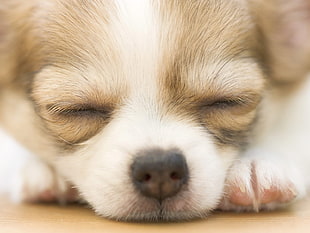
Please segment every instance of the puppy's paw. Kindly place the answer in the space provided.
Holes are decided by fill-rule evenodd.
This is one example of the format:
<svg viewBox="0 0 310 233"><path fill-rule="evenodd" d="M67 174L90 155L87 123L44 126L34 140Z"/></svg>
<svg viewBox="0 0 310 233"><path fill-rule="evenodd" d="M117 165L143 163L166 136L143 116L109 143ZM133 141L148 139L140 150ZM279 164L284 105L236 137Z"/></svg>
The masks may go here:
<svg viewBox="0 0 310 233"><path fill-rule="evenodd" d="M246 158L235 163L230 170L227 176L224 196L219 208L223 210L246 211L270 210L284 206L290 203L303 195L305 191L303 186L301 185L300 178L296 173L282 164L264 159L254 159Z"/></svg>
<svg viewBox="0 0 310 233"><path fill-rule="evenodd" d="M77 201L78 197L77 191L66 181L61 177L49 166L36 158L28 158L25 162L20 170L20 172L14 177L10 191L12 200L16 202L58 202L62 204L69 202Z"/></svg>

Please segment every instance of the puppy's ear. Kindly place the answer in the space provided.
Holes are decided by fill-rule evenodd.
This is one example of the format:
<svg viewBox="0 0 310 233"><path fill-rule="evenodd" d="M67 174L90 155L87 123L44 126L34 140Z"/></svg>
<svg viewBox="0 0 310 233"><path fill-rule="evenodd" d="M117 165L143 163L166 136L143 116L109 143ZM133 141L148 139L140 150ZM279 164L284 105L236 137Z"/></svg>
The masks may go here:
<svg viewBox="0 0 310 233"><path fill-rule="evenodd" d="M276 81L285 82L297 81L305 77L310 70L310 0L251 0L252 8L257 19L258 25L262 35L262 39L265 51L265 59L269 67L270 74Z"/></svg>
<svg viewBox="0 0 310 233"><path fill-rule="evenodd" d="M37 63L38 57L35 53L35 49L37 42L37 40L33 32L36 27L35 23L36 21L33 16L35 7L33 1L20 1L10 0L0 4L0 87L13 82L16 84L25 84L29 75L36 68L33 68Z"/></svg>
<svg viewBox="0 0 310 233"><path fill-rule="evenodd" d="M0 6L0 87L9 82L10 78L11 79L15 69L16 61L15 57L16 57L13 34L10 29L8 20L7 19L5 6Z"/></svg>

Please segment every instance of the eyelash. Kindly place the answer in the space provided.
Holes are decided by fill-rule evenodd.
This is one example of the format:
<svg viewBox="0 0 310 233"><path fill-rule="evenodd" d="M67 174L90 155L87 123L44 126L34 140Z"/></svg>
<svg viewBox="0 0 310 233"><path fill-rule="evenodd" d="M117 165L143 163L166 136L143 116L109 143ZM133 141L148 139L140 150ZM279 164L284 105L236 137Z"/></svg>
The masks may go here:
<svg viewBox="0 0 310 233"><path fill-rule="evenodd" d="M96 107L86 105L84 106L82 105L65 107L57 105L50 105L46 107L47 111L52 114L64 117L74 117L72 118L81 117L99 117L104 119L108 119L112 116L113 108L109 106L105 106L98 108L94 108ZM212 110L212 109L223 110L240 106L247 104L247 100L243 99L240 96L239 98L231 99L221 99L213 101L214 102L207 101L201 104L200 107L201 109Z"/></svg>
<svg viewBox="0 0 310 233"><path fill-rule="evenodd" d="M213 102L209 104L208 103L208 107L218 108L219 109L223 109L235 107L245 104L245 101L241 99L226 99L228 100L222 99L224 100L218 100Z"/></svg>
<svg viewBox="0 0 310 233"><path fill-rule="evenodd" d="M69 117L90 117L97 116L105 118L109 118L110 117L112 112L112 108L110 107L95 108L90 106L76 106L65 108L64 108L57 106L53 105L55 106L51 106L47 107L48 112L53 113L51 114L56 114L60 116Z"/></svg>

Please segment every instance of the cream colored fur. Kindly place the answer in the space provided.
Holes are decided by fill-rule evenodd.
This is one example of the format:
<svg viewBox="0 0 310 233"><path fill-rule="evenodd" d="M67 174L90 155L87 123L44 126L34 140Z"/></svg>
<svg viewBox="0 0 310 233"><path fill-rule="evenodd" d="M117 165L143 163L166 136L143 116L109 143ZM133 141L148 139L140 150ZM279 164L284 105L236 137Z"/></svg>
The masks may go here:
<svg viewBox="0 0 310 233"><path fill-rule="evenodd" d="M21 149L1 132L0 139L0 191L9 192L14 201L74 201L78 199L88 202L99 215L113 219L128 221L185 220L207 216L215 209L245 211L271 210L285 206L306 195L309 188L310 147L308 141L310 130L309 116L310 86L306 75L309 70L309 24L310 6L306 0L299 0L289 4L282 0L203 0L191 1L139 0L93 1L70 0L44 1L0 0L0 126L27 149ZM177 149L183 152L189 168L189 181L178 194L161 202L142 195L131 182L130 167L140 151L151 148Z"/></svg>

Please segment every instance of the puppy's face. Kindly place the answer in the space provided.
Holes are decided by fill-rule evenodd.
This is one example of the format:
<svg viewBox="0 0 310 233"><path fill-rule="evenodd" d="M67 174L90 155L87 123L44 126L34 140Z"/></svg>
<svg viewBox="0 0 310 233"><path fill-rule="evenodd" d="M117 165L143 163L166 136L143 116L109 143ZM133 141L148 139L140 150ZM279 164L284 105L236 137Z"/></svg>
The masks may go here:
<svg viewBox="0 0 310 233"><path fill-rule="evenodd" d="M290 1L272 0L194 0L188 1L168 0L130 0L100 1L62 0L52 1L28 0L12 0L3 2L0 8L0 114L0 121L19 139L34 152L48 160L62 175L75 185L82 195L101 216L122 220L180 220L204 216L217 206L222 196L227 170L240 152L245 149L259 117L260 101L264 98L265 80L295 81L296 77L302 77L309 69L310 44L309 15L310 4L307 0ZM31 131L31 137L22 133ZM19 105L11 104L15 99Z"/></svg>
<svg viewBox="0 0 310 233"><path fill-rule="evenodd" d="M258 64L259 57L255 40L256 32L246 4L242 1L105 1L75 1L54 3L49 6L47 21L41 22L40 31L42 65L32 84L32 94L37 112L42 119L42 127L59 153L53 158L58 170L76 185L82 195L100 215L116 219L131 220L154 219L177 220L203 216L216 207L222 195L226 171L238 153L245 147L258 113L257 107L261 98L264 80ZM171 165L168 159L180 165Z"/></svg>

